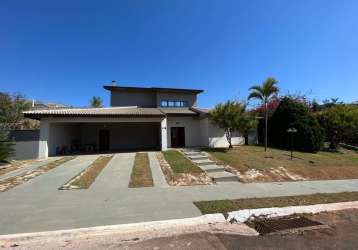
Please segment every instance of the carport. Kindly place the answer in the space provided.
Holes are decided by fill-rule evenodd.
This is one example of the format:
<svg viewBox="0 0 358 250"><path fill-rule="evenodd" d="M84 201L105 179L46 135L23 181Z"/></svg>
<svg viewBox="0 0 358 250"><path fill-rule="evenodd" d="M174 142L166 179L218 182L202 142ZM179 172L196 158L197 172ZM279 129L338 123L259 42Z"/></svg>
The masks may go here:
<svg viewBox="0 0 358 250"><path fill-rule="evenodd" d="M153 108L121 107L113 107L111 108L68 109L48 110L39 110L24 112L25 116L31 118L40 120L39 158L44 158L50 156L66 154L101 152L117 152L129 150L162 150L167 148L167 118L159 109Z"/></svg>
<svg viewBox="0 0 358 250"><path fill-rule="evenodd" d="M160 122L113 122L107 123L87 122L75 123L53 122L50 125L48 142L49 152L49 156L51 156L63 154L101 152L114 152L130 150L157 150L161 148L160 141Z"/></svg>

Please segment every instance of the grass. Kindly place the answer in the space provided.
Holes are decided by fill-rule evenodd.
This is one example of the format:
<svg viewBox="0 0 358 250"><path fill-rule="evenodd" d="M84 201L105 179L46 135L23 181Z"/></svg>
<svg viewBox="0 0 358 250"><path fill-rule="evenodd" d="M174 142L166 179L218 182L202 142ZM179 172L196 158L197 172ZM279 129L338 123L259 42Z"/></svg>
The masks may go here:
<svg viewBox="0 0 358 250"><path fill-rule="evenodd" d="M95 180L96 178L106 166L111 159L112 159L113 155L107 155L105 156L101 156L96 159L92 164L88 166L85 170L68 182L69 185L74 186L79 189L88 189ZM63 185L66 186L67 184Z"/></svg>
<svg viewBox="0 0 358 250"><path fill-rule="evenodd" d="M66 162L71 160L75 158L76 157L71 156L67 156L54 161L49 163L45 165L26 172L22 174L17 175L13 177L8 178L4 180L0 181L0 192L3 192L8 190L14 187L24 183L31 179L32 179L55 168L65 163Z"/></svg>
<svg viewBox="0 0 358 250"><path fill-rule="evenodd" d="M294 159L290 161L290 151L269 148L267 152L264 152L263 148L258 146L242 146L233 150L215 149L208 149L207 151L217 160L223 164L229 165L242 173L249 170L254 169L267 173L271 169L282 167L293 173L308 179L318 180L319 179L341 179L358 178L358 153L354 151L344 149L339 152L320 152L315 154L311 153L294 152Z"/></svg>
<svg viewBox="0 0 358 250"><path fill-rule="evenodd" d="M275 207L298 206L320 204L342 202L354 201L358 201L358 192L344 192L340 193L329 193L325 194L321 193L311 195L289 196L262 198L237 199L235 200L221 200L207 201L193 202L198 207L202 214L219 213L225 213L238 210L245 209L264 208Z"/></svg>
<svg viewBox="0 0 358 250"><path fill-rule="evenodd" d="M174 173L199 173L203 172L198 166L194 164L181 153L179 151L175 150L169 150L167 151L163 151L163 154L167 162L168 162L172 169Z"/></svg>
<svg viewBox="0 0 358 250"><path fill-rule="evenodd" d="M130 180L129 185L130 188L145 187L152 187L154 186L150 166L148 155L147 153L137 153L135 157L134 165L132 171Z"/></svg>

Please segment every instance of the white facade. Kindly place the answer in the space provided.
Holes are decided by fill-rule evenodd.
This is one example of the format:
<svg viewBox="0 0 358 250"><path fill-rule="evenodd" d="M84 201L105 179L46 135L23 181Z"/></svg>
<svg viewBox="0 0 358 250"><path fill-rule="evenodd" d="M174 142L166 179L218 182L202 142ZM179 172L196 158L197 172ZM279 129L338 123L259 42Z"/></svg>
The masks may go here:
<svg viewBox="0 0 358 250"><path fill-rule="evenodd" d="M201 119L196 116L176 116L178 117L154 118L124 118L108 119L86 118L59 118L45 119L41 120L40 140L38 144L38 157L43 158L56 155L59 148L65 147L69 149L74 141L79 141L82 147L89 144L94 145L98 145L98 131L102 129L106 129L110 130L110 150L132 149L141 148L141 146L152 146L159 145L161 150L165 150L172 147L171 131L173 127L184 127L185 147L228 147L224 131L213 125L207 117ZM239 134L234 134L232 141L233 145L239 145L244 143L244 138ZM142 124L158 124L158 131L154 131L155 127L147 127L139 125ZM134 124L133 126L125 125L127 124Z"/></svg>

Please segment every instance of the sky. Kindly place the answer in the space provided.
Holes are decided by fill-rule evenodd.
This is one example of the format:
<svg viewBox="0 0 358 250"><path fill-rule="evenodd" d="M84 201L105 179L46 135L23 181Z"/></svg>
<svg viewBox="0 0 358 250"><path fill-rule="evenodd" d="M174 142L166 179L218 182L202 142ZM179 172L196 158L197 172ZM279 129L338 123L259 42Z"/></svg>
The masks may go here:
<svg viewBox="0 0 358 250"><path fill-rule="evenodd" d="M92 96L100 96L109 106L109 94L102 86L116 80L121 86L192 88L206 90L199 97L199 107L212 107L216 104L231 99L245 99L252 85L259 84L271 75L278 80L281 94L303 94L319 100L334 97L347 102L358 100L358 1L354 0L232 0L162 0L71 1L1 0L0 8L0 92L20 92L30 99L61 103L74 106L86 106Z"/></svg>

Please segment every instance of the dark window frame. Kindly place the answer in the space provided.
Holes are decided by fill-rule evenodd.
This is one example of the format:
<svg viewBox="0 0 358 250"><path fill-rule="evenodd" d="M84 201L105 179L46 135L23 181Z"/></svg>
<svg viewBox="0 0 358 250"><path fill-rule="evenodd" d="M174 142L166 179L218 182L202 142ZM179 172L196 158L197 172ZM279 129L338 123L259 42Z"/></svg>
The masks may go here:
<svg viewBox="0 0 358 250"><path fill-rule="evenodd" d="M188 102L184 100L161 100L160 103L160 107L166 107L175 108L179 108L188 107Z"/></svg>

